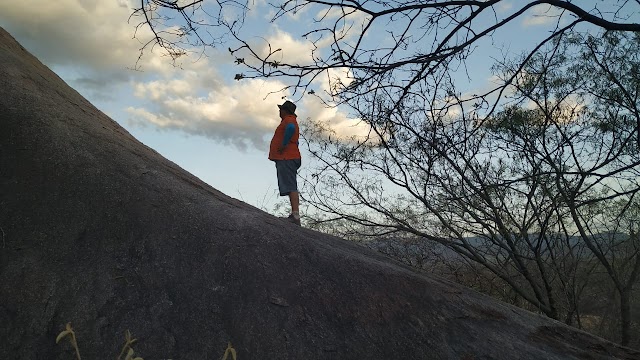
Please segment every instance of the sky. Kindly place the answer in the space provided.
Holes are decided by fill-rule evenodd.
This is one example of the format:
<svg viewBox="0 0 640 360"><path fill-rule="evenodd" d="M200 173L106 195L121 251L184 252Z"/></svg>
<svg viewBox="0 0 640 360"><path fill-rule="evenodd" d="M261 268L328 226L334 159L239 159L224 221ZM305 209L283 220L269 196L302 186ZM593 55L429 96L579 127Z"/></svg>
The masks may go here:
<svg viewBox="0 0 640 360"><path fill-rule="evenodd" d="M194 54L181 58L176 66L160 51L145 52L139 61L140 49L150 34L147 28L135 29L136 21L129 21L133 7L140 1L124 0L21 0L0 2L0 25L41 61L98 108L116 121L140 141L212 186L228 195L269 211L281 200L278 195L274 164L267 160L268 143L279 120L277 107L289 93L278 92L287 84L281 80L234 79L235 74L242 72L225 46L207 50L204 57ZM287 59L308 60L310 45L299 36L311 23L308 18L314 15L302 12L279 22L270 22L273 12L264 1L255 1L245 24L245 33L257 42L268 41L283 48ZM551 19L548 6L535 8L514 22L488 45L493 52L500 45L515 53L546 34ZM339 134L346 136L363 131L356 126L358 122L340 109L326 107L313 96L297 96L299 122L308 117L329 122ZM475 76L471 87L484 88L492 81L489 62L473 62L468 68ZM502 2L496 10L508 12L516 0ZM374 41L382 43L391 40L381 33ZM329 85L321 78L316 85L320 89ZM307 158L303 152L303 167L308 165Z"/></svg>

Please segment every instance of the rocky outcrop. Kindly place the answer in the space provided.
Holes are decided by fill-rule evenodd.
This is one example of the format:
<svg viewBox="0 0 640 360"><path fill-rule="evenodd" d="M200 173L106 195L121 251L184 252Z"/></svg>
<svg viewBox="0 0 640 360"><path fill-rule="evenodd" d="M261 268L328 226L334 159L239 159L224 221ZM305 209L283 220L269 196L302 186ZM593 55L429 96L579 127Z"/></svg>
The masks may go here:
<svg viewBox="0 0 640 360"><path fill-rule="evenodd" d="M75 357L69 343L55 344L55 337L70 321L78 336L79 349L85 359L115 358L120 350L127 328L137 339L135 351L146 359L219 359L230 341L242 359L571 359L640 358L640 353L605 341L537 315L498 302L461 286L412 270L374 252L342 240L292 225L219 192L142 144L96 108L20 46L10 35L0 28L0 340L0 359L70 359Z"/></svg>

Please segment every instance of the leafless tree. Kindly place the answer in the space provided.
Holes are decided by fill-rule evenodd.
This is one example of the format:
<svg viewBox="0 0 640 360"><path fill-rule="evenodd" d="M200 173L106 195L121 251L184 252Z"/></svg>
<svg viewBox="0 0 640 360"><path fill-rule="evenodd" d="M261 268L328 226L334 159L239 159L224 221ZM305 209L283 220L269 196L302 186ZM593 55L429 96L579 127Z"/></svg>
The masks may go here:
<svg viewBox="0 0 640 360"><path fill-rule="evenodd" d="M458 100L434 99L432 106L424 107L404 101L401 108L391 112L383 97L366 113L359 114L371 127L370 138L346 141L328 135L322 124L311 123L306 132L311 153L323 165L307 177L306 194L326 216L318 221L345 219L361 225L370 234L408 233L443 244L483 266L508 284L522 299L549 316L579 325L582 297L594 271L604 271L620 300L620 342L629 343L631 289L637 281L640 267L635 228L627 228L622 239L604 235L638 203L636 197L640 189L640 157L637 146L640 90L639 64L640 38L617 33L605 33L600 39L574 34L532 57L521 67L517 61L501 67L503 76L514 79L510 105L488 117L480 117L474 108L467 110ZM453 90L451 82L445 77L441 85Z"/></svg>
<svg viewBox="0 0 640 360"><path fill-rule="evenodd" d="M509 24L520 21L534 9L542 9L537 16L549 18L548 35L533 44L529 54L534 54L538 49L569 30L603 29L633 32L640 31L640 25L632 17L640 8L640 2L627 0L583 2L567 0L523 1L489 0L485 1L405 0L370 0L366 1L298 0L271 1L273 16L271 22L287 24L290 16L305 13L305 23L311 23L311 28L297 35L315 45L307 63L292 63L278 56L282 48L255 46L249 39L258 34L243 34L242 29L247 13L258 4L247 0L185 0L140 0L140 6L134 10L131 20L138 27L149 27L155 36L143 49L159 46L175 59L199 47L218 46L226 40L244 70L236 78L273 77L285 78L294 91L313 91L312 80L327 75L327 70L343 70L348 72L347 78L335 78L328 94L331 99L339 102L358 101L373 88L393 96L395 106L399 105L405 97L421 96L432 88L427 80L433 75L449 71L463 71L467 60L478 46L487 46L500 36ZM489 92L500 92L504 83ZM390 41L377 41L382 38Z"/></svg>

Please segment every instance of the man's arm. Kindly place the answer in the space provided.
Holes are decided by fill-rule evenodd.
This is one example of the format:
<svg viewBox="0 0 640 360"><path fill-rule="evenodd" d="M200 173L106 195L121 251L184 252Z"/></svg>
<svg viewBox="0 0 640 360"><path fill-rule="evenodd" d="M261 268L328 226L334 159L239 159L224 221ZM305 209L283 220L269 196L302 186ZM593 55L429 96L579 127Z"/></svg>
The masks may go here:
<svg viewBox="0 0 640 360"><path fill-rule="evenodd" d="M284 147L288 144L295 132L295 125L296 124L290 123L285 127L285 131L283 141L280 148L284 149Z"/></svg>

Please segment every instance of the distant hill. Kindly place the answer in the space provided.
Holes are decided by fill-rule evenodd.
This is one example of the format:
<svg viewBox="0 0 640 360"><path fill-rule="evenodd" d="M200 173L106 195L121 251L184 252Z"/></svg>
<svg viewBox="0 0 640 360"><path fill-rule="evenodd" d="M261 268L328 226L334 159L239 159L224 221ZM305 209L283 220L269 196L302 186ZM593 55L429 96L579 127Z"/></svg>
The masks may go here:
<svg viewBox="0 0 640 360"><path fill-rule="evenodd" d="M217 191L142 144L87 101L0 29L0 340L0 359L74 359L68 341L56 345L55 338L70 321L78 335L79 346L84 359L114 359L120 350L127 328L138 340L135 352L146 359L219 359L230 340L241 359L640 359L640 353L605 341L546 318L501 303L450 282L418 272L358 245L287 223Z"/></svg>

